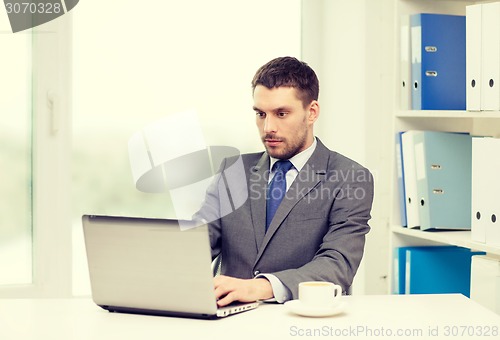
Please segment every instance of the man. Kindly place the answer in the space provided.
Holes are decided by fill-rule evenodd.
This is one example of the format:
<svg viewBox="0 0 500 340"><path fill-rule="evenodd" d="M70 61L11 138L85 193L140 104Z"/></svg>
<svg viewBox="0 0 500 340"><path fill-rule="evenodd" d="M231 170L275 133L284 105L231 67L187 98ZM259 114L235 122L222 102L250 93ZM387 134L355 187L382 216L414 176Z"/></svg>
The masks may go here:
<svg viewBox="0 0 500 340"><path fill-rule="evenodd" d="M274 299L279 303L298 297L298 284L303 281L329 281L341 285L345 293L351 284L362 257L373 197L373 180L369 171L355 162L326 148L314 135L313 127L320 113L320 107L318 102L319 82L313 70L305 63L291 57L282 57L270 61L258 70L252 82L254 106L257 126L266 152L242 155L241 159L245 174L237 179L247 191L248 199L239 207L235 207L233 212L225 214L221 202L224 198L239 190L228 188L228 181L225 176L234 160L222 162L219 178L209 188L202 208L194 218L209 220L210 239L213 257L222 254L222 274L214 278L215 291L219 306L224 306L234 301L243 302ZM280 194L284 189L287 193L280 203Z"/></svg>

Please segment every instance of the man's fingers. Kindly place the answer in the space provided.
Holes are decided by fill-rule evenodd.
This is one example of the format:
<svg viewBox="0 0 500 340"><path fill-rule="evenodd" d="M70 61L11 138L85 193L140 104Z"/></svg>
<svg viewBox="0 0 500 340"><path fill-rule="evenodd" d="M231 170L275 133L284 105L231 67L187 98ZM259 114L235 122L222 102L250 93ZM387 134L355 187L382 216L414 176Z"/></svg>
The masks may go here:
<svg viewBox="0 0 500 340"><path fill-rule="evenodd" d="M236 297L236 296L235 292L230 292L230 293L226 295L222 298L217 301L218 306L221 307L228 305L233 302L238 300Z"/></svg>
<svg viewBox="0 0 500 340"><path fill-rule="evenodd" d="M214 278L214 289L215 295L218 300L218 306L224 306L234 301L248 302L252 301L256 301L260 299L267 299L273 296L271 284L265 279L241 279L225 276L222 276Z"/></svg>
<svg viewBox="0 0 500 340"><path fill-rule="evenodd" d="M227 305L234 301L238 300L237 287L237 280L226 276L219 276L214 279L215 295L218 300L217 304L222 307Z"/></svg>
<svg viewBox="0 0 500 340"><path fill-rule="evenodd" d="M216 298L218 299L226 294L232 290L228 284L231 281L227 279L229 278L228 277L222 276L218 276L214 278L214 290Z"/></svg>
<svg viewBox="0 0 500 340"><path fill-rule="evenodd" d="M216 287L214 291L215 293L216 298L218 299L226 295L232 290L227 287L222 285L220 285Z"/></svg>

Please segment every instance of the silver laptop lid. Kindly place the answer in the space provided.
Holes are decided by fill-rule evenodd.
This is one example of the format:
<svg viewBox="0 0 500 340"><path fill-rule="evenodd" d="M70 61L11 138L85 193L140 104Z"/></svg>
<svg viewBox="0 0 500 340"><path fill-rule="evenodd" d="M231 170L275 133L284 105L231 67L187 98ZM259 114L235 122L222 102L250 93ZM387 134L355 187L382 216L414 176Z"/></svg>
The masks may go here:
<svg viewBox="0 0 500 340"><path fill-rule="evenodd" d="M177 313L216 315L217 307L213 287L213 278L211 270L211 254L207 226L205 225L184 230L187 221L181 221L184 227L182 232L178 220L155 219L83 215L83 224L93 301L105 309L109 306L143 310L169 311Z"/></svg>

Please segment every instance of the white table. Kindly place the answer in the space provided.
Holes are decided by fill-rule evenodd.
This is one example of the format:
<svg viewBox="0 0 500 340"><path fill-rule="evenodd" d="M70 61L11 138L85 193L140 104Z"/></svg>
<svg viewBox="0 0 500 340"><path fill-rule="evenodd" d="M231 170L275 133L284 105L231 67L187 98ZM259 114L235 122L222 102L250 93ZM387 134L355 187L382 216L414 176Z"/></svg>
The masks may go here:
<svg viewBox="0 0 500 340"><path fill-rule="evenodd" d="M345 311L339 315L321 318L310 318L298 316L288 313L283 305L271 304L264 304L255 310L217 320L200 320L164 317L110 313L98 307L88 298L61 299L0 299L0 340L41 339L60 340L83 339L162 339L169 340L188 339L192 340L219 339L306 339L317 338L330 339L341 338L360 339L371 338L375 339L398 338L440 339L500 339L500 316L484 308L475 302L459 294L448 295L413 295L347 296L342 298L346 304Z"/></svg>

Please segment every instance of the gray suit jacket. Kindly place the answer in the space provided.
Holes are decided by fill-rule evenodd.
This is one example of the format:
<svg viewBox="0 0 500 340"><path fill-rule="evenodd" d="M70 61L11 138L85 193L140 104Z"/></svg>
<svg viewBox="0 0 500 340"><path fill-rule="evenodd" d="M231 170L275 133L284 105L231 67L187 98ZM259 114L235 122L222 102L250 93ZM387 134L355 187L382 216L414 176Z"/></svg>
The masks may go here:
<svg viewBox="0 0 500 340"><path fill-rule="evenodd" d="M329 281L341 285L345 291L349 288L363 255L366 234L370 228L368 224L373 197L373 177L367 169L338 153L329 150L319 140L316 149L287 192L267 232L265 232L266 198L269 170L269 156L265 153L245 154L237 159L227 159L222 162L219 174L208 190L203 207L194 217L209 221L210 238L213 257L222 254L222 274L245 279L252 278L261 273L273 274L290 290L294 299L298 297L298 284L303 281ZM235 175L234 165L239 163L244 174Z"/></svg>

